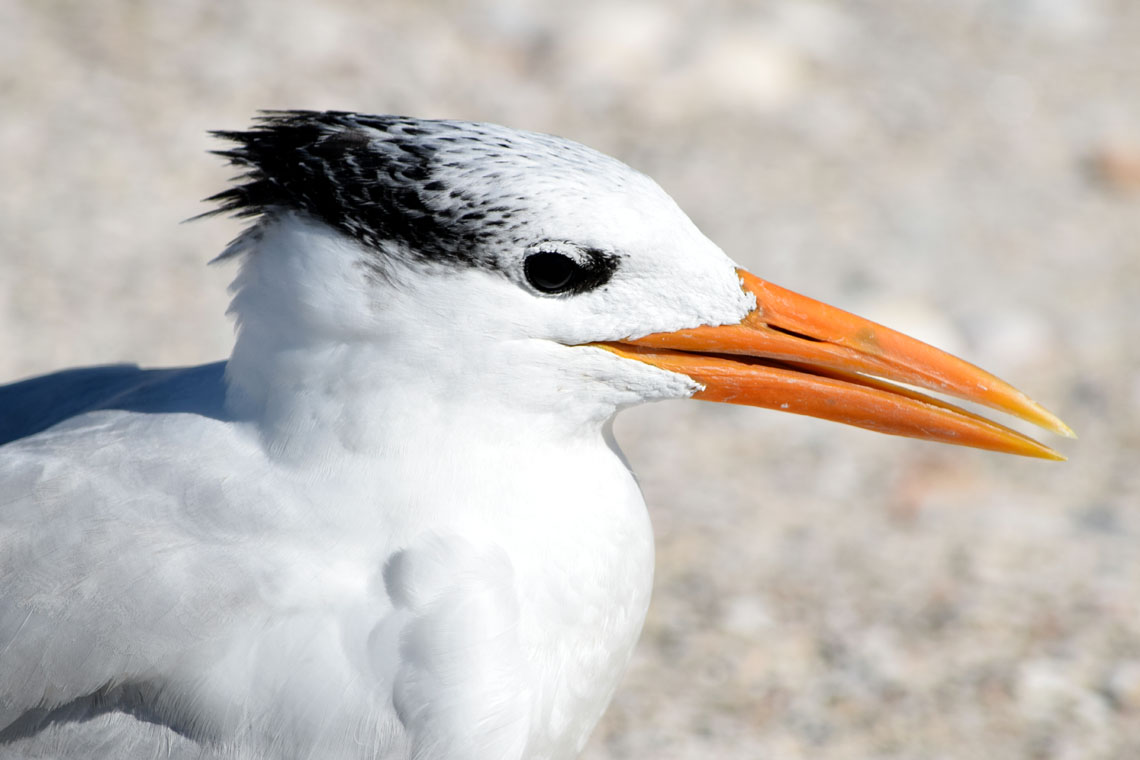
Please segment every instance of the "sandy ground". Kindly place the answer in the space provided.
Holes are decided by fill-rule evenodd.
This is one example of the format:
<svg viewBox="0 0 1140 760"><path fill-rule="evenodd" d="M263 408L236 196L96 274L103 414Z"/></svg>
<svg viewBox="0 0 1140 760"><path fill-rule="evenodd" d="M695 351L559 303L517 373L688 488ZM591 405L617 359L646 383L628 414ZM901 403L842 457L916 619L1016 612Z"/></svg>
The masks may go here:
<svg viewBox="0 0 1140 760"><path fill-rule="evenodd" d="M0 0L0 378L12 379L69 365L130 360L149 365L186 364L223 357L233 337L224 313L229 267L204 265L239 228L227 219L180 225L230 173L208 151L207 129L243 127L257 107L335 108L487 120L566 135L618 156L659 179L708 234L744 265L766 278L926 337L1008 378L1060 413L1082 437L1057 443L1072 459L1061 466L905 441L771 413L694 403L658 405L625 413L617 427L651 504L660 546L655 604L629 676L585 755L592 760L712 758L1140 758L1140 103L1140 4L1130 0L652 2L277 2Z"/></svg>

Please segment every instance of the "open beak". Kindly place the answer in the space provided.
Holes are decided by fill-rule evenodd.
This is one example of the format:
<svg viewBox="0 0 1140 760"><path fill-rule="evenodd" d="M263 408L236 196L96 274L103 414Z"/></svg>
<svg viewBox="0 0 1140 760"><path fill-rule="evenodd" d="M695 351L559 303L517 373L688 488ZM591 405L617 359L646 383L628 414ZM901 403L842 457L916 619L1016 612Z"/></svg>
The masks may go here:
<svg viewBox="0 0 1140 760"><path fill-rule="evenodd" d="M768 283L743 270L738 270L744 290L754 295L758 306L738 324L659 333L627 341L595 344L621 356L689 376L703 386L694 398L760 407L817 417L886 433L1053 460L1065 459L1053 450L1009 428L896 383L904 383L991 407L1067 437L1076 437L1061 420L1005 382L971 364L907 336L844 311Z"/></svg>

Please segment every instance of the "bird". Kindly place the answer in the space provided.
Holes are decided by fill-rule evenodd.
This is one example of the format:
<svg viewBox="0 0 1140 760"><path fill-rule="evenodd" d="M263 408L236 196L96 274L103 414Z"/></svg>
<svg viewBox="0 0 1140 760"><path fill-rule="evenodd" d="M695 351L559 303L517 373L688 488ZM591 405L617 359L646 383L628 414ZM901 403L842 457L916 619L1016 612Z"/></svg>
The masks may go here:
<svg viewBox="0 0 1140 760"><path fill-rule="evenodd" d="M739 267L703 234L655 181L619 161L567 139L482 123L348 112L263 111L248 129L213 133L226 147L215 152L240 172L203 216L234 215L248 225L217 259L238 262L231 307L237 337L229 359L200 366L148 370L125 364L64 370L0 387L0 755L6 758L561 760L577 757L605 709L633 652L650 601L655 547L646 505L611 430L617 411L647 401L694 398L813 416L880 432L1046 459L1062 459L1052 448L945 399L959 397L1071 437L1062 420L1003 381L964 361L887 328L775 285Z"/></svg>

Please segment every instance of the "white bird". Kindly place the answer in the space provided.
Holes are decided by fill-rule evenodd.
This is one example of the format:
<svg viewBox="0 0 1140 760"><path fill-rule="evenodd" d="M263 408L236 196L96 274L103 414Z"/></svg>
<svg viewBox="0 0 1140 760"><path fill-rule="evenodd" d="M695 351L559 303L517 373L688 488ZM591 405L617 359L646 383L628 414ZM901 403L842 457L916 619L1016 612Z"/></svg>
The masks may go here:
<svg viewBox="0 0 1140 760"><path fill-rule="evenodd" d="M782 409L898 434L1047 458L1059 456L1029 438L893 382L971 399L1067 435L1064 423L997 378L900 334L764 282L740 269L700 232L652 179L570 140L483 124L332 112L270 112L250 131L217 133L236 146L220 153L248 173L211 201L254 222L220 257L241 259L232 299L238 338L228 362L162 371L114 366L70 370L0 388L0 612L0 756L7 758L414 758L418 760L558 759L576 757L608 703L634 646L649 603L654 549L644 502L611 434L610 419L624 406L661 399L692 397Z"/></svg>

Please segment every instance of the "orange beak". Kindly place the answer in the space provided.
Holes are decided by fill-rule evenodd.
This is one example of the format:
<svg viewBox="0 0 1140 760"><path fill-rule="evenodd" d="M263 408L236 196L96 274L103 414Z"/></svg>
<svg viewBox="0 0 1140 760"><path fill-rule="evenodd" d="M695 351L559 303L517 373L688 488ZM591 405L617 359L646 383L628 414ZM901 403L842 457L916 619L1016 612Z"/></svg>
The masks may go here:
<svg viewBox="0 0 1140 760"><path fill-rule="evenodd" d="M880 432L1053 460L1065 459L1053 450L1009 428L895 383L905 383L991 407L1067 437L1076 437L1061 420L1005 382L971 364L907 336L844 311L768 283L740 269L742 287L756 297L757 307L738 324L688 329L619 342L595 344L618 355L689 376L703 387L694 398L761 407L827 419Z"/></svg>

